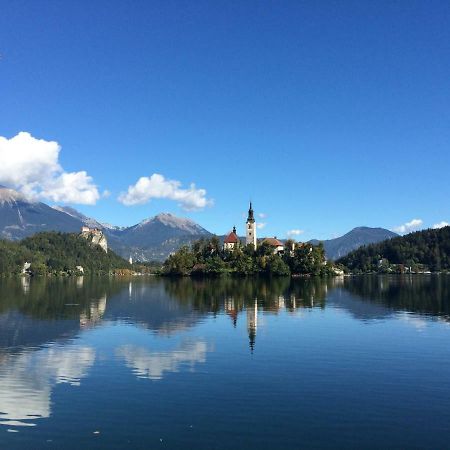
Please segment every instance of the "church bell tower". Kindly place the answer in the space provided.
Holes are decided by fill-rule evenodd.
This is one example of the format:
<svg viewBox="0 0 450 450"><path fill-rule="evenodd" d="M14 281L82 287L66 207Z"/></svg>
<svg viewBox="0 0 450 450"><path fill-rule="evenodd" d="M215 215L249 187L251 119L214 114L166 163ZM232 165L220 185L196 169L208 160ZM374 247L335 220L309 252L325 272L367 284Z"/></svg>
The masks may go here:
<svg viewBox="0 0 450 450"><path fill-rule="evenodd" d="M257 247L256 226L256 225L254 217L254 212L252 208L252 203L250 202L247 221L246 222L246 244L253 244L255 251Z"/></svg>

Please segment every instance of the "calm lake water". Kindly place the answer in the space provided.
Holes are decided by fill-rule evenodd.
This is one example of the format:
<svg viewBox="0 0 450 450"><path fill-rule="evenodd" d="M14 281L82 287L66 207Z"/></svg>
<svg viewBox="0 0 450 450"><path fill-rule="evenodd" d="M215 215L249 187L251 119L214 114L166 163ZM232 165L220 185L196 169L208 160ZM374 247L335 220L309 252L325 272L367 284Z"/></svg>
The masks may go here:
<svg viewBox="0 0 450 450"><path fill-rule="evenodd" d="M0 280L0 449L119 449L209 449L387 448L449 448L450 436L450 275L336 278L329 280L257 280L235 279L204 280L134 279L130 281L109 279L19 280Z"/></svg>

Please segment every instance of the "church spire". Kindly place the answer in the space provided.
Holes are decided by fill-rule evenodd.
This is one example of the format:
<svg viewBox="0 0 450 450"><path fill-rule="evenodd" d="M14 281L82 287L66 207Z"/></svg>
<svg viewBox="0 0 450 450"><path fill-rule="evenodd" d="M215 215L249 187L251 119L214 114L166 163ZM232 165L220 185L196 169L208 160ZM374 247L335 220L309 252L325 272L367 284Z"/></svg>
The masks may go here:
<svg viewBox="0 0 450 450"><path fill-rule="evenodd" d="M255 221L254 216L254 212L252 206L252 202L250 201L249 209L248 214L247 223L254 223Z"/></svg>
<svg viewBox="0 0 450 450"><path fill-rule="evenodd" d="M248 217L246 223L246 245L250 245L249 244L253 245L254 250L256 250L257 245L256 230L256 226L252 204L251 200L250 203L248 213Z"/></svg>

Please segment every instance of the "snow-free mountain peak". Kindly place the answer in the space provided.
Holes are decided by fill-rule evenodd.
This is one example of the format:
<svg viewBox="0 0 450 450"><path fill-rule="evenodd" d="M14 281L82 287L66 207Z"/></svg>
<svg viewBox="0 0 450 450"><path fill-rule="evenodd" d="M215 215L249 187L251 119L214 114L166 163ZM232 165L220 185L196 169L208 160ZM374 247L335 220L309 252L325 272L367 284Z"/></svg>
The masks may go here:
<svg viewBox="0 0 450 450"><path fill-rule="evenodd" d="M197 234L202 233L207 231L196 223L190 219L178 217L170 213L161 213L155 216L144 220L139 223L136 227L145 227L154 224L158 224L158 223L171 228L177 229L188 234Z"/></svg>
<svg viewBox="0 0 450 450"><path fill-rule="evenodd" d="M6 203L13 204L17 202L17 201L33 203L30 201L28 201L24 195L13 189L8 188L2 185L0 185L0 205L2 205Z"/></svg>
<svg viewBox="0 0 450 450"><path fill-rule="evenodd" d="M316 240L311 240L310 242L316 245L320 242L323 242L327 258L335 260L346 255L351 251L356 249L361 246L379 242L397 236L397 234L389 230L380 227L374 228L365 226L361 226L353 229L342 236L332 239L322 241Z"/></svg>

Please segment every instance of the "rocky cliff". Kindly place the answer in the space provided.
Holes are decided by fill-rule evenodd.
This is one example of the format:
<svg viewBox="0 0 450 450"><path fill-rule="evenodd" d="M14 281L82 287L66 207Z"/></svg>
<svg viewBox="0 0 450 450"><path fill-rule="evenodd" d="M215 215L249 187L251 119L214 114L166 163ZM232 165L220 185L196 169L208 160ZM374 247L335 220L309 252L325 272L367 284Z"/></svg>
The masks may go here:
<svg viewBox="0 0 450 450"><path fill-rule="evenodd" d="M107 239L103 232L101 230L95 229L86 229L81 232L80 236L84 238L93 245L97 245L101 247L107 254L108 251L108 244Z"/></svg>

